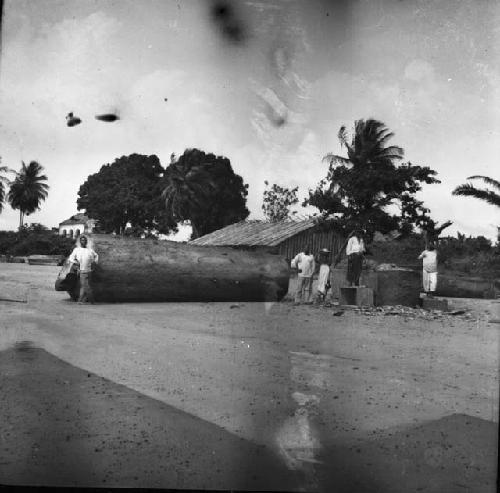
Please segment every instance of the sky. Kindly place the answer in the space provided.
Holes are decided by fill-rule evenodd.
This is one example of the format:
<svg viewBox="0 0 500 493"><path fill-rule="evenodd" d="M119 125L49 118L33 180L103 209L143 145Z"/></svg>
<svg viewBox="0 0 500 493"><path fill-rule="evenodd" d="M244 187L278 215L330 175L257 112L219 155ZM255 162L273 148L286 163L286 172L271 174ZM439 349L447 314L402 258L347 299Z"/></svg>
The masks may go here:
<svg viewBox="0 0 500 493"><path fill-rule="evenodd" d="M234 169L249 184L248 207L254 219L262 217L261 205L264 181L290 187L298 186L301 200L326 176L327 164L321 158L329 152L343 154L336 135L341 124L351 128L357 119L376 118L396 134L389 143L403 147L406 161L435 168L442 184L426 185L419 195L439 223L449 219L454 223L446 232L496 237L496 226L500 224L499 209L472 198L451 196L451 191L473 174L499 178L500 137L500 2L489 0L233 0L224 8L209 0L5 0L0 67L0 164L16 169L34 159L44 166L51 190L40 210L25 219L52 227L76 213L77 191L86 178L120 156L136 153L157 155L166 167L172 155L194 147L228 157ZM19 214L6 205L0 216L0 230L17 228ZM93 115L116 111L121 118L115 123L96 121ZM77 127L66 127L65 115L71 111L83 120Z"/></svg>

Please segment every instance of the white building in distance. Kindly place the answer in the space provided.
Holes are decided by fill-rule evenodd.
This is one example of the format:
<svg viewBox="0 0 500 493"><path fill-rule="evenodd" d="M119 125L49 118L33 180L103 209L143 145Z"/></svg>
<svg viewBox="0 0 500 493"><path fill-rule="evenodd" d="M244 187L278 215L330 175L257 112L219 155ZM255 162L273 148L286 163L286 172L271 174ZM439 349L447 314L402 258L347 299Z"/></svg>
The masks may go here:
<svg viewBox="0 0 500 493"><path fill-rule="evenodd" d="M72 238L76 238L81 234L88 233L92 233L95 228L97 221L89 218L89 217L82 213L79 213L62 222L59 225L59 235L64 236L68 236Z"/></svg>

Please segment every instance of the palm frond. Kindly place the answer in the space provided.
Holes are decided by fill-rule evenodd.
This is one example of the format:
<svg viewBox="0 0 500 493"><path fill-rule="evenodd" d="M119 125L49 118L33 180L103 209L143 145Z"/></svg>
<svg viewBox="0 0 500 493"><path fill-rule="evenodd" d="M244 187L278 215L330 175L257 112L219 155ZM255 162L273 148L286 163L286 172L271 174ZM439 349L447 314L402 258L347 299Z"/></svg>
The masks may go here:
<svg viewBox="0 0 500 493"><path fill-rule="evenodd" d="M500 190L500 181L498 181L492 178L485 176L479 175L475 175L467 178L468 180L479 179L483 180L486 184L494 187Z"/></svg>
<svg viewBox="0 0 500 493"><path fill-rule="evenodd" d="M11 169L6 166L0 166L0 183L6 184L10 184L12 182L6 176L2 176L3 174L8 173L14 173L15 175L15 171Z"/></svg>
<svg viewBox="0 0 500 493"><path fill-rule="evenodd" d="M447 228L453 224L453 222L448 220L449 221L445 221L441 226L436 226L435 229L435 233L438 237L440 235L443 230Z"/></svg>
<svg viewBox="0 0 500 493"><path fill-rule="evenodd" d="M348 136L346 128L344 125L342 125L339 130L337 136L340 142L341 146L347 146L348 142Z"/></svg>
<svg viewBox="0 0 500 493"><path fill-rule="evenodd" d="M333 154L334 153L328 153L323 157L322 161L326 161L330 165L344 165L348 166L352 165L351 161L347 158Z"/></svg>
<svg viewBox="0 0 500 493"><path fill-rule="evenodd" d="M0 180L0 214L3 210L4 204L6 196L6 191L3 183Z"/></svg>
<svg viewBox="0 0 500 493"><path fill-rule="evenodd" d="M476 198L484 201L493 205L500 207L500 195L490 190L485 190L476 188L475 186L469 183L467 183L457 187L453 190L452 194L458 196L467 196Z"/></svg>
<svg viewBox="0 0 500 493"><path fill-rule="evenodd" d="M392 159L402 159L404 156L404 151L401 147L397 146L390 146L386 148L384 148L380 151L378 155L385 158Z"/></svg>

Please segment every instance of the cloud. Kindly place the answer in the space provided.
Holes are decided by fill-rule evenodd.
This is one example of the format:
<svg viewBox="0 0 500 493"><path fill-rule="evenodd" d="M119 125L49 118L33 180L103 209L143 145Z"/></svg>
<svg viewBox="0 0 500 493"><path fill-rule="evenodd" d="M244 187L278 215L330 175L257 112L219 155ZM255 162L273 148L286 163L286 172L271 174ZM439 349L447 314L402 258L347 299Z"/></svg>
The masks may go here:
<svg viewBox="0 0 500 493"><path fill-rule="evenodd" d="M259 145L249 145L235 150L231 155L233 166L237 172L242 174L246 182L250 184L248 199L248 205L253 217L261 217L262 194L265 188L264 181L267 180L271 184L275 183L290 188L299 187L299 194L300 202L307 196L308 188L314 188L319 181L326 173L326 169L321 162L322 155L318 150L321 146L317 136L313 130L302 130L301 135L297 133L294 145L288 148L276 146L265 150Z"/></svg>
<svg viewBox="0 0 500 493"><path fill-rule="evenodd" d="M424 79L433 79L434 75L434 70L431 64L424 60L419 59L415 59L406 65L404 72L404 76L409 79L415 81L420 81Z"/></svg>

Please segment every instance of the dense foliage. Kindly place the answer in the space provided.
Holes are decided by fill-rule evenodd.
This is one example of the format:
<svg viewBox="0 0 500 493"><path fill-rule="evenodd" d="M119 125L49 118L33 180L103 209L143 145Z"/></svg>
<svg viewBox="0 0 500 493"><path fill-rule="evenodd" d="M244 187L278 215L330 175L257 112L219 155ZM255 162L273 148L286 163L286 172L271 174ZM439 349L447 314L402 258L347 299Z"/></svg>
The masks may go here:
<svg viewBox="0 0 500 493"><path fill-rule="evenodd" d="M16 172L15 180L11 183L7 198L12 208L20 211L20 219L19 228L21 229L24 223L24 216L31 214L40 208L41 202L47 198L48 194L49 186L46 182L48 177L42 173L44 168L37 161L31 161L27 166L23 161L20 172Z"/></svg>
<svg viewBox="0 0 500 493"><path fill-rule="evenodd" d="M61 236L54 232L39 224L33 224L28 227L23 227L18 231L0 231L0 255L15 256L42 255L69 255L74 245L74 240Z"/></svg>
<svg viewBox="0 0 500 493"><path fill-rule="evenodd" d="M370 119L356 121L353 134L350 138L344 126L337 134L342 147L346 149L347 157L327 153L323 160L329 163L328 175L320 182L315 190L310 190L304 205L314 205L325 216L335 214L337 226L347 231L360 227L366 230L369 238L377 230L383 233L395 230L408 234L417 226L424 229L430 225L429 211L414 195L421 190L423 184L441 183L435 177L437 173L428 167L414 165L410 162L399 164L404 155L403 148L385 145L394 136L381 121ZM400 214L387 213L387 207L394 204L399 205Z"/></svg>
<svg viewBox="0 0 500 493"><path fill-rule="evenodd" d="M244 184L242 177L234 173L229 159L196 149L187 149L178 159L172 154L172 160L165 172L163 187L163 195L167 212L176 222L189 221L193 229L192 238L196 238L244 219L249 215L246 202L248 184Z"/></svg>
<svg viewBox="0 0 500 493"><path fill-rule="evenodd" d="M265 180L266 189L263 194L263 200L262 209L266 218L270 222L277 222L289 219L293 212L289 211L291 207L299 202L297 195L298 191L298 186L292 189L273 184L269 189L269 183Z"/></svg>
<svg viewBox="0 0 500 493"><path fill-rule="evenodd" d="M171 216L165 211L161 197L163 169L157 156L153 155L149 156L133 154L118 158L111 164L107 164L101 167L100 171L89 176L78 192L77 206L79 210L84 209L87 215L92 218L98 220L100 229L106 233L123 233L130 222L130 231L137 236L154 231L160 233L168 233L176 230L176 223Z"/></svg>

